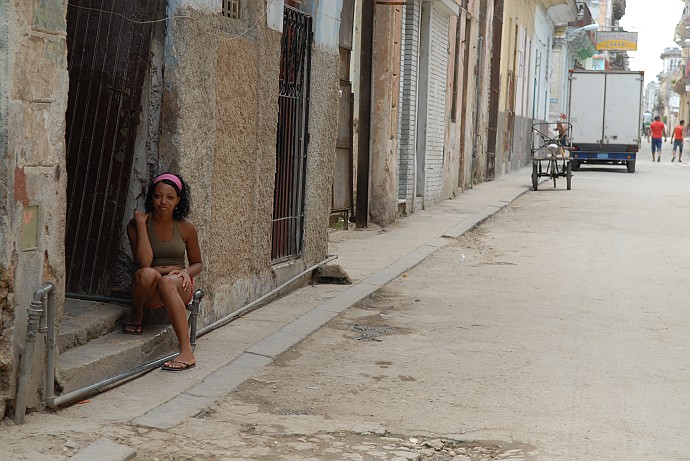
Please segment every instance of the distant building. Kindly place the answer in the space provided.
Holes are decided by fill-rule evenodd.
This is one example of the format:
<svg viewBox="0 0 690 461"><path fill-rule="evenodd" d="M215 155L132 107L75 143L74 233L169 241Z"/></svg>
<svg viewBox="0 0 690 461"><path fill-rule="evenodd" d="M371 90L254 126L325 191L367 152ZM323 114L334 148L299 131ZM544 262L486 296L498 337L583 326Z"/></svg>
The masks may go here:
<svg viewBox="0 0 690 461"><path fill-rule="evenodd" d="M656 109L658 94L659 90L659 86L657 82L653 81L646 85L645 90L643 108L644 111L649 111L650 113L654 113Z"/></svg>

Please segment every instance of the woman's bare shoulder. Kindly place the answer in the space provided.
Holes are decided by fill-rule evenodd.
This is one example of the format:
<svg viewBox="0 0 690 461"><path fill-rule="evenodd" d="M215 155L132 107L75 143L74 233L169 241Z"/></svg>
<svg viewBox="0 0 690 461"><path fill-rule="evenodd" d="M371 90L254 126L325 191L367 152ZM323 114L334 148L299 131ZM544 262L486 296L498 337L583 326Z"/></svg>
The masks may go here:
<svg viewBox="0 0 690 461"><path fill-rule="evenodd" d="M178 221L178 225L183 236L189 235L191 233L195 233L196 229L193 223L187 219L183 219Z"/></svg>

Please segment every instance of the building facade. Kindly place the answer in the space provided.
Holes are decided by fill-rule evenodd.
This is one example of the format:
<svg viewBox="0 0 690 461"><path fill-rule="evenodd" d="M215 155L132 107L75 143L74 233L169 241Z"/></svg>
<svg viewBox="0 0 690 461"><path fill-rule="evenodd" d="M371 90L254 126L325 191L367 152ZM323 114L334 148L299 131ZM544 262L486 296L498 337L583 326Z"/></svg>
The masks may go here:
<svg viewBox="0 0 690 461"><path fill-rule="evenodd" d="M214 0L115 1L98 11L80 2L11 0L0 5L0 165L0 295L0 412L11 414L17 393L17 379L27 332L27 309L37 288L49 282L56 286L57 330L65 318L75 315L73 300L121 298L126 295L134 266L123 229L135 209L141 209L149 180L162 171L179 172L190 185L193 203L190 219L198 229L205 269L195 282L205 290L200 327L231 313L326 258L328 223L338 128L341 2ZM40 408L45 374L45 343L40 334L34 361L29 371L28 408Z"/></svg>
<svg viewBox="0 0 690 461"><path fill-rule="evenodd" d="M505 2L501 67L501 102L499 131L500 135L501 155L497 160L497 169L504 174L529 163L532 144L531 127L536 122L554 122L553 117L560 117L567 97L563 84L567 79L570 58L562 51L563 39L567 24L577 19L578 11L575 1L544 1L514 0Z"/></svg>

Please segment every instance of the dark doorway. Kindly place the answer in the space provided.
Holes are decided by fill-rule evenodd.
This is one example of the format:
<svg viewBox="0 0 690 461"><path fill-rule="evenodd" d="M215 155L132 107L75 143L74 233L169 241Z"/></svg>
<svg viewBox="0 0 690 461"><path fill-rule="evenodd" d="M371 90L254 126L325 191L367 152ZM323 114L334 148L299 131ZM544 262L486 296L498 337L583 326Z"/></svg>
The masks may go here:
<svg viewBox="0 0 690 461"><path fill-rule="evenodd" d="M489 109L486 176L487 180L495 179L496 171L496 158L498 131L499 109L500 85L501 45L503 24L503 0L496 0L494 4L493 31L490 70Z"/></svg>
<svg viewBox="0 0 690 461"><path fill-rule="evenodd" d="M348 229L349 219L353 211L353 161L353 119L354 99L353 86L350 80L350 68L353 43L354 0L344 0L341 12L341 22L339 34L339 72L340 82L339 103L335 166L334 170L331 201L332 220L335 214L344 214L344 229Z"/></svg>
<svg viewBox="0 0 690 461"><path fill-rule="evenodd" d="M153 25L160 0L115 0L107 3L88 0L70 0L68 8L67 24L68 66L70 82L66 120L67 166L68 181L66 229L66 292L71 293L109 295L118 247L122 237L122 223L130 177L143 82L149 59L150 44Z"/></svg>
<svg viewBox="0 0 690 461"><path fill-rule="evenodd" d="M278 117L272 239L272 261L279 261L300 255L303 246L305 176L308 138L309 77L310 71L312 17L289 6L285 6L282 39L278 107Z"/></svg>

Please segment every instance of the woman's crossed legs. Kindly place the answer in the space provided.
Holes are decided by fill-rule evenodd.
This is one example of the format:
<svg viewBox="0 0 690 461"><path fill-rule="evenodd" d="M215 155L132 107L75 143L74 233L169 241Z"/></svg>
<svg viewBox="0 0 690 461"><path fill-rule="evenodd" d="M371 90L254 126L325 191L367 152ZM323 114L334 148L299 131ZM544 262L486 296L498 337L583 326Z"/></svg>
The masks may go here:
<svg viewBox="0 0 690 461"><path fill-rule="evenodd" d="M190 294L182 288L182 279L176 274L161 275L155 268L146 267L138 270L135 274L132 286L133 309L130 319L130 323L125 326L140 330L143 317L143 309L147 306L155 306L164 305L167 313L178 339L180 347L180 352L176 359L165 364L166 369L182 369L189 368L195 364L195 359L188 332L188 328L185 301L190 298Z"/></svg>

